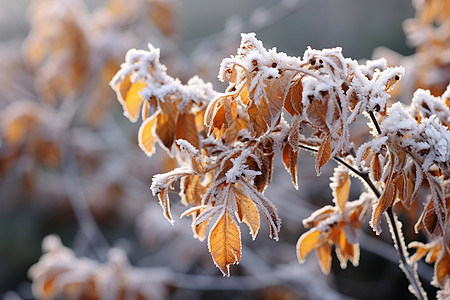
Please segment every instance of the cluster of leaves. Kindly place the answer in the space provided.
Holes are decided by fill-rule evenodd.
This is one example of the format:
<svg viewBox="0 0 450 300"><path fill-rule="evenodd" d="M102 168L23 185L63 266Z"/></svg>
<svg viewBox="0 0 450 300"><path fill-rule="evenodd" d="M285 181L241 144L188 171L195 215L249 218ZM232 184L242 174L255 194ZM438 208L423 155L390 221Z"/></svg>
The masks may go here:
<svg viewBox="0 0 450 300"><path fill-rule="evenodd" d="M364 66L343 57L340 48L318 50L308 49L302 58L290 57L273 49L267 51L253 34L243 34L238 54L222 61L218 78L229 83L224 93L214 93L200 81L196 94L192 92L192 80L186 86L167 76L158 59L159 52L151 46L149 52L130 51L130 56L110 83L124 107L125 115L136 115L141 110L143 122L139 134L140 147L151 156L156 141L177 157L181 167L153 178L152 189L158 196L166 217L173 222L169 207L168 191L174 187L175 182L180 181L180 195L184 204L191 206L182 216L192 215L194 236L204 241L209 224L213 223L208 236L209 249L215 263L225 276L229 276L229 266L241 260L241 235L238 223L246 222L254 239L260 227L259 212L263 212L269 223L271 237L278 239L280 221L275 206L264 195L264 191L271 183L274 154L281 152L285 167L292 177L293 184L297 188L297 161L299 149L304 148L316 152L316 170L318 174L325 163L333 158L345 165L337 168L331 184L334 206L324 206L303 222L311 229L301 236L297 244L297 252L300 262L315 248L322 270L326 273L330 271L333 244L343 269L349 259L356 266L359 260L358 231L372 206L371 225L378 235L381 231L381 216L398 202L408 208L416 201L422 186L429 186L429 197L415 227L417 234L421 229L430 239L428 245L413 241L409 246L418 250L410 260L402 246L401 228L395 218L390 221L396 246L405 258L400 265L406 270L405 264L415 267L413 262L426 255L429 263L435 262L434 284L443 289L450 273L449 192L450 131L449 88L442 96L436 97L426 90L416 90L409 109L398 103L389 106L390 92L404 74L402 67L387 68L385 59L369 61ZM369 125L372 129L372 139L360 145L351 140L350 125L363 113L370 117ZM369 193L363 193L358 200L349 201L350 180L349 169L368 184ZM412 283L413 293L419 298L426 298L417 277L405 271ZM190 114L190 125L186 126L185 114ZM177 144L178 152L170 147Z"/></svg>
<svg viewBox="0 0 450 300"><path fill-rule="evenodd" d="M260 211L267 218L272 238L278 239L280 221L275 206L264 195L264 191L270 184L273 171L273 160L276 153L281 152L285 166L297 187L297 160L299 148L305 148L317 152L316 169L318 174L325 163L334 158L343 162L359 175L370 174L377 187L384 191L379 195L375 185L372 194L363 193L359 200L348 201L350 182L348 172L339 167L331 181L335 206L325 206L303 222L313 228L301 237L297 245L300 262L311 250L316 249L324 272L329 272L331 264L331 247L334 243L343 268L349 259L356 265L359 257L357 234L369 207L373 206L371 226L379 233L381 216L398 199L406 205L413 202L422 183L422 178L427 178L431 191L431 198L416 226L417 231L423 227L430 236L446 237L447 233L448 213L442 175L447 174L450 155L450 133L447 126L449 110L445 100L447 96L433 98L428 92L418 91L414 101L417 112L415 120L399 103L388 108L389 92L404 73L401 67L388 68L384 60L370 61L364 66L353 60L344 58L340 48L318 50L308 49L302 58L290 57L273 49L267 51L253 34L244 34L237 55L223 60L218 79L229 81L229 85L224 93L216 93L196 77L184 85L165 74L166 68L159 63L159 51L150 46L150 51L130 50L126 61L111 82L124 108L125 115L136 122L138 111L142 112L142 123L139 132L140 147L149 155L153 154L154 145L157 141L172 155L176 155L181 166L170 172L154 176L151 190L158 196L166 217L172 223L168 192L180 180L180 195L184 204L191 206L182 216L192 215L194 236L205 240L208 224L212 223L208 238L209 249L215 263L225 276L229 276L229 266L241 260L241 234L238 224L243 222L247 224L254 239L260 227ZM357 147L350 139L349 127L362 112L372 116L374 121L373 140ZM446 263L436 265L437 285L442 286L444 277L450 273ZM363 161L370 158L372 162L369 169L365 169ZM290 124L285 120L285 113L289 114ZM426 114L423 107L427 107L431 110ZM358 153L352 160L356 148Z"/></svg>

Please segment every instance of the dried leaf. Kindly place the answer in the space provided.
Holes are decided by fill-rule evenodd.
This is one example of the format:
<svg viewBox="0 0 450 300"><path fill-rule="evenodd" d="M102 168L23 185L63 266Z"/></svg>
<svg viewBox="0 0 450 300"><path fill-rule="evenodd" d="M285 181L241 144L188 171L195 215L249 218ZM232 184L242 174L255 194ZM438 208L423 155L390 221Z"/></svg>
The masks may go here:
<svg viewBox="0 0 450 300"><path fill-rule="evenodd" d="M382 168L380 160L378 154L374 154L371 164L372 174L374 178L374 180L378 182L379 181L381 180L382 172L383 169Z"/></svg>
<svg viewBox="0 0 450 300"><path fill-rule="evenodd" d="M347 168L340 166L335 169L334 174L332 178L332 182L330 185L333 191L332 193L334 198L334 200L341 211L345 213L345 206L347 202L349 197L350 189L351 182L348 170Z"/></svg>
<svg viewBox="0 0 450 300"><path fill-rule="evenodd" d="M330 159L331 153L331 137L329 136L325 139L324 139L318 150L318 152L316 158L316 170L317 174L320 174L320 171L324 164Z"/></svg>
<svg viewBox="0 0 450 300"><path fill-rule="evenodd" d="M153 115L153 116L145 120L141 125L139 129L138 138L139 147L142 149L147 156L152 156L155 150L154 145L156 143L157 139L154 133L154 128L157 120L156 115Z"/></svg>
<svg viewBox="0 0 450 300"><path fill-rule="evenodd" d="M199 138L197 128L195 122L195 115L191 113L187 112L188 113L179 113L176 123L175 135L175 139L182 139L187 141L193 146L197 149L199 149Z"/></svg>
<svg viewBox="0 0 450 300"><path fill-rule="evenodd" d="M293 149L290 143L286 143L286 144L283 151L283 162L285 167L287 171L291 174L292 182L295 188L298 189L297 178L297 167L298 153L299 153L298 149Z"/></svg>
<svg viewBox="0 0 450 300"><path fill-rule="evenodd" d="M155 131L162 144L169 152L170 154L171 147L174 141L175 135L175 123L174 119L169 118L163 113L159 113L157 116L157 123Z"/></svg>
<svg viewBox="0 0 450 300"><path fill-rule="evenodd" d="M139 80L133 84L130 79L132 75L128 75L120 84L119 91L120 89L120 94L118 98L123 107L124 115L132 122L136 122L138 118L141 107L144 100L142 98L139 93L147 84L141 80Z"/></svg>
<svg viewBox="0 0 450 300"><path fill-rule="evenodd" d="M239 221L247 224L250 230L253 240L255 239L259 230L260 226L260 216L256 204L252 201L245 195L235 188L234 190L237 202L238 210Z"/></svg>
<svg viewBox="0 0 450 300"><path fill-rule="evenodd" d="M435 268L435 277L440 285L440 286L444 286L443 285L445 278L449 276L450 272L450 254L447 249L443 249L443 254L442 252L441 256L436 263Z"/></svg>
<svg viewBox="0 0 450 300"><path fill-rule="evenodd" d="M300 263L303 263L307 255L315 248L316 248L320 240L320 235L323 233L315 229L311 229L300 237L297 243L296 248L297 257Z"/></svg>
<svg viewBox="0 0 450 300"><path fill-rule="evenodd" d="M239 228L236 223L226 209L211 230L208 241L209 249L215 264L220 269L224 276L230 276L229 267L230 265L239 263L241 258L241 236Z"/></svg>
<svg viewBox="0 0 450 300"><path fill-rule="evenodd" d="M291 116L301 115L302 113L302 98L303 88L302 81L300 80L296 80L291 86L286 97L284 108L285 106L285 108Z"/></svg>
<svg viewBox="0 0 450 300"><path fill-rule="evenodd" d="M380 196L379 202L374 211L373 214L372 218L371 223L372 228L376 231L377 234L381 233L381 229L379 227L381 220L382 215L387 209L389 207L392 205L395 198L395 185L391 181L387 181L385 189L384 192L381 197Z"/></svg>

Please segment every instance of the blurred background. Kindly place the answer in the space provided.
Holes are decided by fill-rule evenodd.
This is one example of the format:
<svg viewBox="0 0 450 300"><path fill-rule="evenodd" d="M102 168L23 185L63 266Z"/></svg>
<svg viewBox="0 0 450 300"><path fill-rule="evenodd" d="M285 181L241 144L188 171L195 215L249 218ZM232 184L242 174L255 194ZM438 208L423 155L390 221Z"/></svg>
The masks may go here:
<svg viewBox="0 0 450 300"><path fill-rule="evenodd" d="M386 229L380 239L375 238L368 225L362 231L360 267L341 270L334 257L331 275L323 276L312 254L303 265L298 264L295 254L295 244L304 229L300 222L318 208L331 202L331 192L328 185L335 163L328 163L321 177L315 176L313 155L301 153L299 159L299 191L295 190L278 158L276 162L274 182L265 194L277 205L283 223L279 243L271 240L264 224L255 242L243 232L243 255L241 265L231 267L231 278L223 278L212 262L206 244L193 239L189 219L183 218L171 226L164 218L156 198L149 189L152 175L173 169L174 162L159 148L155 157L149 158L136 146L138 124L131 124L122 114L122 109L108 83L123 61L126 51L131 48L145 48L148 42L161 49L161 62L167 65L169 74L184 81L197 74L220 91L225 87L216 78L221 59L235 53L240 41L240 32L255 32L266 48L274 47L292 56L302 56L307 46L319 48L342 46L345 58L370 59L375 48L383 46L405 56L415 53L415 49L407 45L402 22L415 14L410 0L359 1L355 0L284 0L218 1L196 0L170 1L147 0L117 1L82 1L68 0L0 1L0 293L4 299L33 299L29 269L42 256L41 243L48 234L56 234L75 255L99 264L109 264L108 249L115 247L127 255L131 272L140 272L157 297L175 299L413 299L407 288L407 282L397 265L397 257ZM178 217L184 208L173 192L174 215ZM353 179L351 200L359 196L362 187ZM424 275L430 282L433 270L425 267Z"/></svg>

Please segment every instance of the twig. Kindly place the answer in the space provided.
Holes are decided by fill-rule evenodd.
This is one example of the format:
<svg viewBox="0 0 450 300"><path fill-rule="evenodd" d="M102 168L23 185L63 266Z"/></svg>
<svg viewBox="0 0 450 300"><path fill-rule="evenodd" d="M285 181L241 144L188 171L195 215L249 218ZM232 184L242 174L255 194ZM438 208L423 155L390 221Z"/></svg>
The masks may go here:
<svg viewBox="0 0 450 300"><path fill-rule="evenodd" d="M417 273L414 266L410 264L409 258L407 257L406 246L402 237L401 230L398 225L395 215L391 207L389 207L386 212L388 223L392 233L392 238L400 260L400 267L407 277L412 287L415 291L414 295L421 300L428 299L417 276ZM381 193L376 187L370 178L368 172L364 172L357 169L338 156L333 158L333 159L346 167L365 182L378 199L381 197ZM318 149L303 145L299 145L300 148L317 153ZM371 119L376 122L375 125L379 134L381 134L381 130L372 112L370 113Z"/></svg>

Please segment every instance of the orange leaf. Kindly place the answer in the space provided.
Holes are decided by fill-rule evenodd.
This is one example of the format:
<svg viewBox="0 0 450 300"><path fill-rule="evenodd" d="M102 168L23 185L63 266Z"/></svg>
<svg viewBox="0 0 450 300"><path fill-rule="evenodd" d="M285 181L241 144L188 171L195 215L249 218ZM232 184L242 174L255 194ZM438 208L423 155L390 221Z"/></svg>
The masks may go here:
<svg viewBox="0 0 450 300"><path fill-rule="evenodd" d="M316 170L317 174L320 174L320 171L324 164L330 159L331 153L331 138L329 135L322 143L319 148L316 158Z"/></svg>
<svg viewBox="0 0 450 300"><path fill-rule="evenodd" d="M131 83L130 79L131 75L128 75L120 84L119 91L120 89L120 95L118 95L119 102L122 104L125 116L132 122L136 122L139 116L139 112L141 108L143 101L142 97L138 94L147 84L141 80L140 80L135 83Z"/></svg>
<svg viewBox="0 0 450 300"><path fill-rule="evenodd" d="M307 255L315 248L316 248L320 240L320 235L323 233L315 229L311 229L300 237L296 245L296 249L297 257L300 263L303 263Z"/></svg>
<svg viewBox="0 0 450 300"><path fill-rule="evenodd" d="M155 131L163 146L170 152L174 139L175 135L175 123L174 119L169 118L163 113L159 113L157 116L157 125Z"/></svg>
<svg viewBox="0 0 450 300"><path fill-rule="evenodd" d="M324 274L328 274L330 272L332 259L331 250L331 245L327 242L323 242L320 246L316 248L316 254L319 260L319 264L321 269Z"/></svg>
<svg viewBox="0 0 450 300"><path fill-rule="evenodd" d="M375 181L379 181L381 180L382 172L382 168L380 160L378 154L374 154L371 165L373 177L374 177Z"/></svg>
<svg viewBox="0 0 450 300"><path fill-rule="evenodd" d="M195 115L188 112L179 114L176 122L175 137L177 139L182 139L187 141L193 146L197 149L199 149L199 139L197 129L195 122Z"/></svg>
<svg viewBox="0 0 450 300"><path fill-rule="evenodd" d="M334 200L338 206L343 213L345 210L345 204L347 203L349 196L351 182L348 170L349 169L342 167L335 168L334 175L332 178L332 183L329 185L332 187Z"/></svg>
<svg viewBox="0 0 450 300"><path fill-rule="evenodd" d="M289 90L286 98L284 107L288 112L292 116L300 115L302 112L302 97L303 87L302 82L301 80L297 80L296 82L292 84Z"/></svg>
<svg viewBox="0 0 450 300"><path fill-rule="evenodd" d="M225 210L212 229L210 233L208 243L210 252L214 262L219 269L220 269L224 276L230 276L229 267L230 265L239 263L241 258L241 237L240 230L236 223L227 211Z"/></svg>
<svg viewBox="0 0 450 300"><path fill-rule="evenodd" d="M157 140L153 130L154 127L157 119L155 115L145 120L141 125L139 129L138 138L138 142L140 147L144 152L146 155L151 156L154 152L154 145Z"/></svg>
<svg viewBox="0 0 450 300"><path fill-rule="evenodd" d="M449 252L445 249L443 249L443 252L438 260L435 265L435 276L440 285L443 286L444 281L446 277L450 275L450 256Z"/></svg>
<svg viewBox="0 0 450 300"><path fill-rule="evenodd" d="M384 192L380 198L379 202L373 213L372 219L371 222L371 226L372 226L378 235L381 231L382 230L378 228L381 221L382 214L387 210L387 208L391 206L395 198L395 185L390 181L386 182L386 187Z"/></svg>
<svg viewBox="0 0 450 300"><path fill-rule="evenodd" d="M237 199L238 209L239 221L247 224L250 230L253 240L255 239L260 227L260 216L256 204L245 195L236 189L234 189L235 194Z"/></svg>
<svg viewBox="0 0 450 300"><path fill-rule="evenodd" d="M287 171L291 174L292 182L295 188L298 189L297 178L297 166L298 152L300 152L296 149L294 149L298 151L294 151L294 150L290 144L291 143L287 143L284 148L283 153L283 162L285 167Z"/></svg>

